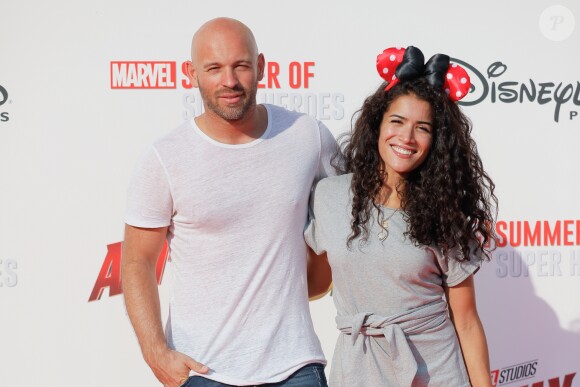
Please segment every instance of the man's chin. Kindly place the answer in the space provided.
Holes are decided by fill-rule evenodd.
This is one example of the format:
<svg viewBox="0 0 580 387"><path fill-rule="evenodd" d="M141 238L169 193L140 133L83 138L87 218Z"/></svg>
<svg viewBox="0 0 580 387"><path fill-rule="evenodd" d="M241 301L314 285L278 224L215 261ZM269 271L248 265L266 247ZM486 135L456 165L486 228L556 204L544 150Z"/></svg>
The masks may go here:
<svg viewBox="0 0 580 387"><path fill-rule="evenodd" d="M246 112L240 109L221 109L218 111L214 111L214 113L221 117L223 119L230 121L236 121L240 120L245 117Z"/></svg>

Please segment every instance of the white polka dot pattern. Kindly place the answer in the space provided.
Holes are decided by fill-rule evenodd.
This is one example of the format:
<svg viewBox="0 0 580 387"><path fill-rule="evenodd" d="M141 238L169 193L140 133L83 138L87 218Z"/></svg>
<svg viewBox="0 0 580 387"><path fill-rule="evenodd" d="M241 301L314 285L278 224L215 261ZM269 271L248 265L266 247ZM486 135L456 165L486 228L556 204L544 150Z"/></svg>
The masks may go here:
<svg viewBox="0 0 580 387"><path fill-rule="evenodd" d="M448 71L446 75L446 80L444 86L444 91L448 94L450 99L455 102L463 98L468 94L470 86L470 80L469 76L465 70L460 66L454 63L448 67Z"/></svg>
<svg viewBox="0 0 580 387"><path fill-rule="evenodd" d="M376 65L378 73L384 80L388 82L387 90L394 86L398 81L395 73L398 66L402 61L405 50L404 48L391 47L386 49L380 54L377 57Z"/></svg>

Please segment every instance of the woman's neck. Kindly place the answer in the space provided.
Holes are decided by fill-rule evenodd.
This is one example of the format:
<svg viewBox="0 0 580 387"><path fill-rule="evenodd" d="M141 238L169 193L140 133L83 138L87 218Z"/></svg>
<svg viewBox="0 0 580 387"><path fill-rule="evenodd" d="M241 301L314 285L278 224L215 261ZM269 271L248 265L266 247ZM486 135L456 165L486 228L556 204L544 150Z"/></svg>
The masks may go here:
<svg viewBox="0 0 580 387"><path fill-rule="evenodd" d="M387 207L396 209L401 208L401 192L398 192L396 186L385 184L379 193L377 200L377 203Z"/></svg>

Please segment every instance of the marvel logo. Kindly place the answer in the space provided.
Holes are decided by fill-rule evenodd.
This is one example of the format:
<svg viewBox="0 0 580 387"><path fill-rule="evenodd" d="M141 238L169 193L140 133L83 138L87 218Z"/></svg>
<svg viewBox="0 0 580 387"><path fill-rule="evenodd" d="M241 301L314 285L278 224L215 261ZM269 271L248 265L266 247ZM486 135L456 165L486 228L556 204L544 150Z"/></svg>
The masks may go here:
<svg viewBox="0 0 580 387"><path fill-rule="evenodd" d="M111 89L176 89L176 63L172 61L112 61L110 64L110 71Z"/></svg>

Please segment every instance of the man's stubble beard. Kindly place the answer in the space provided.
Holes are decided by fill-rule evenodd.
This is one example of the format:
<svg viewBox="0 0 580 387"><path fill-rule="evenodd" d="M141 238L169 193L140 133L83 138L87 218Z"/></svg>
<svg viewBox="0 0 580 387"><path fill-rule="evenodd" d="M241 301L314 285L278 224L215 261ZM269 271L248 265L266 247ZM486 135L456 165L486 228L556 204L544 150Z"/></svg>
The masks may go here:
<svg viewBox="0 0 580 387"><path fill-rule="evenodd" d="M242 119L252 107L256 105L257 85L256 83L251 89L245 89L241 86L231 89L231 90L236 92L243 91L241 106L229 107L221 107L217 102L219 93L210 97L201 85L198 86L202 99L209 110L210 110L221 118L228 121L233 121Z"/></svg>

